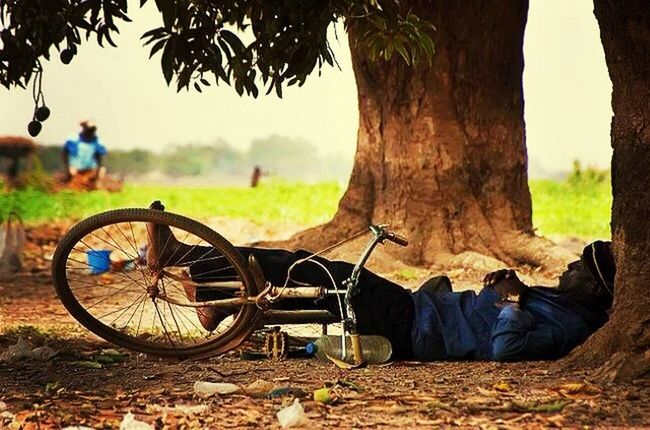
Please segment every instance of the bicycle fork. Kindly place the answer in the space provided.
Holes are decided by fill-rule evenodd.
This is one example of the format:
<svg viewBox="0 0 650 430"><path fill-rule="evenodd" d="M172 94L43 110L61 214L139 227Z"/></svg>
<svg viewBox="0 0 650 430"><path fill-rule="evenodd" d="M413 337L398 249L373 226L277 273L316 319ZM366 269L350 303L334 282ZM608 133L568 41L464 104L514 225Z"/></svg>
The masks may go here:
<svg viewBox="0 0 650 430"><path fill-rule="evenodd" d="M347 316L343 322L343 335L341 338L342 344L341 346L343 358L347 355L346 335L349 334L351 342L354 365L362 364L364 360L361 342L357 329L357 322L355 313L352 304L352 297L358 294L358 288L359 278L364 266L377 244L381 243L385 240L389 240L401 246L407 246L408 242L404 237L400 236L393 232L386 230L387 224L370 225L370 229L373 234L373 236L364 248L358 261L355 265L351 274L343 283L346 288L346 292L344 300Z"/></svg>

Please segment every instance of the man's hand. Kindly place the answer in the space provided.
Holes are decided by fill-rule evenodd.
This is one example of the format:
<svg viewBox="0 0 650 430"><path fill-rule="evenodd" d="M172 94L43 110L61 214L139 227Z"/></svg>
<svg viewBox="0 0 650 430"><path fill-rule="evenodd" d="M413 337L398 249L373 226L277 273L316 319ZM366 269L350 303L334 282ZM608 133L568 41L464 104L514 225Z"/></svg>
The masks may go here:
<svg viewBox="0 0 650 430"><path fill-rule="evenodd" d="M486 274L483 280L483 286L486 287L493 286L505 278L509 271L514 273L514 271L510 269L501 269L496 271Z"/></svg>
<svg viewBox="0 0 650 430"><path fill-rule="evenodd" d="M519 302L520 297L527 287L517 276L514 270L508 269L502 269L485 275L483 282L484 287L493 287L495 291L503 300L513 302Z"/></svg>

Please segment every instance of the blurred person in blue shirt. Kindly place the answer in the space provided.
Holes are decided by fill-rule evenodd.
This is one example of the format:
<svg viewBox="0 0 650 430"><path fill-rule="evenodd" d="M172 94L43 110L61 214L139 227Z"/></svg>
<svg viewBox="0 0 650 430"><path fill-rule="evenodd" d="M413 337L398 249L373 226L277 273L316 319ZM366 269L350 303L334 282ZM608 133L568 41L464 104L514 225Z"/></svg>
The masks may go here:
<svg viewBox="0 0 650 430"><path fill-rule="evenodd" d="M487 274L483 280L483 288L477 293L471 290L455 292L446 276L432 278L415 291L410 291L364 268L360 276L358 293L352 299L359 333L363 335L382 335L390 340L394 358L424 361L445 360L485 360L508 361L557 359L565 355L584 341L607 321L613 298L615 267L610 242L597 241L586 246L579 260L572 262L558 280L558 287L526 286L513 270L503 269ZM167 227L149 224L150 231L147 258L150 267L157 267L159 261L167 261L166 266L188 267L189 282L184 287L189 300L199 302L227 298L227 293L196 287L197 283L228 280L229 275L237 278L226 259L214 258L213 248L186 245L178 241ZM311 256L311 252L239 247L238 251L247 259L253 253L267 281L276 286L285 285L288 270L296 262ZM288 287L304 283L329 287L332 279L340 285L350 276L354 265L341 261L331 261L315 255L319 264L297 264L292 271ZM276 302L274 309L326 309L338 316L339 311L336 297L327 297L319 300L295 299ZM205 308L196 309L199 320L206 330L213 331L225 317L236 312L238 308ZM154 204L153 209L165 209ZM212 258L202 260L208 253Z"/></svg>
<svg viewBox="0 0 650 430"><path fill-rule="evenodd" d="M67 181L77 175L87 175L93 180L97 179L100 175L102 164L102 157L108 152L102 144L96 134L97 126L91 121L85 120L80 123L81 131L77 136L66 141L63 147L62 156Z"/></svg>

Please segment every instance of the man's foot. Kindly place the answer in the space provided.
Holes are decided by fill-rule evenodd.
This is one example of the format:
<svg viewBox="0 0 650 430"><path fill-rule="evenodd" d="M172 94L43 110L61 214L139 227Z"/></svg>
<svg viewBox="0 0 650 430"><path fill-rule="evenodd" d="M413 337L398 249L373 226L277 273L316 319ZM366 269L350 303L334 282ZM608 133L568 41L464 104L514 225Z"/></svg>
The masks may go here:
<svg viewBox="0 0 650 430"><path fill-rule="evenodd" d="M169 226L152 223L146 223L148 241L146 255L147 266L154 272L170 266L188 266L190 262L199 260L206 255L205 249L190 246L177 240ZM239 307L233 306L226 307L208 307L196 308L197 316L202 326L210 332L214 331L225 318L239 311ZM209 291L196 286L188 274L183 273L181 282L185 293L189 301L196 302L233 298L233 294L220 291ZM154 201L149 208L153 210L164 211L164 206L158 201Z"/></svg>
<svg viewBox="0 0 650 430"><path fill-rule="evenodd" d="M225 318L237 312L239 308L235 306L230 306L226 307L210 307L196 308L197 316L201 324L206 330L210 332L214 331ZM183 273L182 277L183 277L182 285L188 300L192 302L198 302L210 300L206 297L201 297L201 292L197 292L197 288L187 273ZM219 297L214 297L212 300L217 300ZM228 298L226 297L220 297L221 298Z"/></svg>
<svg viewBox="0 0 650 430"><path fill-rule="evenodd" d="M184 258L188 253L190 247L180 242L173 234L169 226L152 223L146 223L148 241L146 255L147 266L153 271L158 271L169 266L181 265L180 260ZM154 201L149 208L153 210L164 211L164 207L160 201Z"/></svg>

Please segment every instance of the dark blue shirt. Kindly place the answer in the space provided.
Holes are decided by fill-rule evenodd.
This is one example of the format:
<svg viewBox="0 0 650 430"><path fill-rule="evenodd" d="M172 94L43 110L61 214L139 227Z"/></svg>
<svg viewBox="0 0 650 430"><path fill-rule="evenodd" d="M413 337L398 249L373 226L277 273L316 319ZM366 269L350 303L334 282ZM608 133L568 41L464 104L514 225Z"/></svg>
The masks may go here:
<svg viewBox="0 0 650 430"><path fill-rule="evenodd" d="M484 288L477 294L473 291L456 292L437 294L419 290L413 294L416 310L412 333L412 340L415 359L422 361L463 359L508 361L554 359L566 354L607 321L606 313L593 311L557 293L554 288L534 287L528 289L519 309L509 306L498 308L499 297L492 287Z"/></svg>

